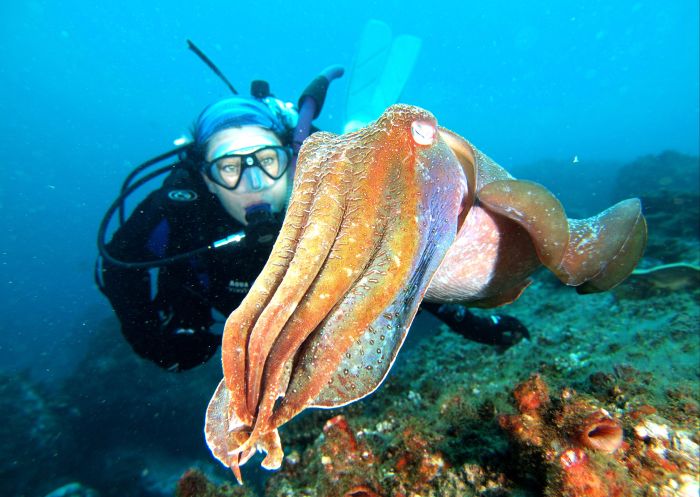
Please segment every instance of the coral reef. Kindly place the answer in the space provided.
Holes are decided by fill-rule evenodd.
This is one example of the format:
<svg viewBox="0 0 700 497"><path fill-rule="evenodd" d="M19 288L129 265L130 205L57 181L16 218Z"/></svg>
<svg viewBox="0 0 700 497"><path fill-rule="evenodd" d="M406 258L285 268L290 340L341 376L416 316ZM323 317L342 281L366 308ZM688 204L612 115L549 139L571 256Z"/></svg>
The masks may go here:
<svg viewBox="0 0 700 497"><path fill-rule="evenodd" d="M268 496L345 497L435 497L576 496L688 497L699 472L693 461L699 431L700 395L697 388L699 346L697 338L699 316L697 287L654 294L645 299L628 299L609 294L589 296L583 299L537 275L534 291L506 309L526 324L534 337L504 351L469 342L445 329L428 315L419 315L393 373L378 392L362 402L339 409L311 411L286 426L287 453L281 470L270 474L263 494Z"/></svg>
<svg viewBox="0 0 700 497"><path fill-rule="evenodd" d="M400 488L410 481L410 488L420 488L433 479L442 465L441 456L429 452L429 446L421 436L413 432L397 433L389 422L372 429L351 425L343 414L327 419L321 436L301 454L295 451L288 455L282 473L271 480L268 487L269 495L296 495L293 490L302 481L309 495L321 495L331 497L371 497L389 495L387 491L397 483ZM389 434L392 448L388 450L380 441ZM382 454L383 460L377 461L375 450ZM402 495L399 488L394 494Z"/></svg>
<svg viewBox="0 0 700 497"><path fill-rule="evenodd" d="M643 299L626 299L615 293L580 297L553 284L543 275L537 275L533 292L505 309L528 326L533 337L505 351L470 342L446 329L428 315L419 315L393 372L379 391L363 401L337 410L313 410L286 426L287 452L282 468L253 490L260 477L249 471L244 474L246 487L237 487L226 469L202 465L202 471L188 471L177 483L168 479L177 469L156 471L177 447L187 448L191 437L200 439L201 417L180 417L194 406L192 399L207 377L168 376L157 381L156 370L140 364L129 352L102 335L100 348L78 369L91 378L89 386L72 379L61 398L71 409L50 409L40 389L29 385L36 395L25 395L26 389L8 381L4 389L8 412L23 398L33 419L60 419L61 431L53 420L34 442L32 447L56 448L54 436L72 425L83 430L70 446L96 463L85 462L82 474L64 473L99 490L101 496L122 495L172 496L177 487L180 497L266 496L413 497L537 497L546 489L550 496L591 495L645 496L646 487L664 496L686 496L692 489L694 443L698 443L698 327L698 288L654 293ZM46 467L26 465L11 478L21 479ZM162 481L159 491L144 490L146 481ZM13 431L37 428L27 420ZM105 475L86 480L100 465ZM523 443L516 433L526 433L532 442ZM104 422L110 425L110 437L104 438ZM104 385L121 390L106 395ZM540 375L529 381L531 371Z"/></svg>

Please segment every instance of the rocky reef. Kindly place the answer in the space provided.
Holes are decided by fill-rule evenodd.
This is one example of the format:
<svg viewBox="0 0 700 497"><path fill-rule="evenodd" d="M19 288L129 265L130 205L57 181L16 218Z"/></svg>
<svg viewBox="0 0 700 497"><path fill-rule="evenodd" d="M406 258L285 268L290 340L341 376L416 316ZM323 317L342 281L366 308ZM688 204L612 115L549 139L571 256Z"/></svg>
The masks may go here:
<svg viewBox="0 0 700 497"><path fill-rule="evenodd" d="M270 496L389 497L465 496L570 497L694 497L698 496L700 342L700 291L693 270L665 274L673 284L667 285L635 275L611 292L583 297L560 285L545 273L535 275L533 286L515 304L497 310L515 316L527 325L532 337L504 351L467 341L420 313L391 375L374 395L339 410L307 412L284 427L287 452L281 471L270 474L263 493ZM650 219L650 251L642 266L651 268L681 260L697 261L697 191L686 189L671 195L646 183L645 191L624 193L641 195ZM639 168L660 168L675 178L671 163L679 156L668 153L642 159L621 170L621 175L639 174ZM681 160L677 176L681 177L687 161ZM680 278L690 274L690 284L680 284ZM672 187L676 182L665 179L664 186Z"/></svg>
<svg viewBox="0 0 700 497"><path fill-rule="evenodd" d="M61 405L57 402L50 389L34 381L27 372L13 375L2 373L0 377L0 410L4 419L0 426L0 452L3 456L0 462L0 481L3 495L26 495L32 492L49 490L51 479L59 477L60 471L57 467L56 457L70 440L70 432L61 423Z"/></svg>
<svg viewBox="0 0 700 497"><path fill-rule="evenodd" d="M603 497L698 497L700 428L700 290L695 269L684 269L654 281L636 274L609 293L581 296L544 273L535 274L533 286L514 304L494 310L516 317L529 328L531 338L504 350L475 343L458 336L427 314L419 313L391 374L373 395L341 409L308 411L282 427L286 453L281 470L262 474L252 462L243 469L244 487L236 485L231 473L210 457L201 434L204 409L221 370L217 360L184 375L167 374L137 358L123 341L113 320L94 327L87 355L74 374L55 386L38 385L26 375L0 375L0 398L4 415L0 437L5 458L0 468L0 494L26 496L88 489L101 497L132 495L151 497L293 497ZM681 262L699 264L697 188L675 189L690 161L672 165L674 154L646 157L621 170L621 186L631 186L631 176L639 176L641 191L620 192L642 196L650 226L649 249L641 266L648 269ZM662 190L642 180L661 168L669 173ZM493 311L475 311L485 316Z"/></svg>
<svg viewBox="0 0 700 497"><path fill-rule="evenodd" d="M644 196L650 193L666 191L670 192L697 193L700 183L700 162L699 157L668 150L657 154L652 154L640 157L622 166L615 179L612 194L613 198L618 200L632 196Z"/></svg>
<svg viewBox="0 0 700 497"><path fill-rule="evenodd" d="M552 398L545 383L538 374L516 387L514 397L518 414L499 416L499 423L514 441L514 456L531 464L522 471L524 476L538 475L544 483L544 494L551 497L662 496L695 496L699 490L697 481L699 450L696 425L689 432L686 426L680 428L669 421L658 416L654 407L647 405L626 409L615 406L612 412L605 409L597 399L580 395L569 389L563 389L557 397Z"/></svg>
<svg viewBox="0 0 700 497"><path fill-rule="evenodd" d="M470 496L567 497L579 496L688 497L697 495L700 396L698 392L698 288L637 300L610 294L581 297L539 276L535 290L504 310L524 321L534 337L504 351L468 342L425 316L418 316L413 343L408 343L393 373L373 396L336 411L315 411L283 427L289 448L281 471L270 474L263 495L277 496L382 497Z"/></svg>
<svg viewBox="0 0 700 497"><path fill-rule="evenodd" d="M632 196L641 198L649 230L648 246L645 255L648 264L660 263L673 263L683 261L698 264L700 259L700 162L697 156L690 156L671 151L665 151L660 154L644 156L624 166L619 170L612 192L613 200L618 200Z"/></svg>
<svg viewBox="0 0 700 497"><path fill-rule="evenodd" d="M202 471L194 468L187 470L178 480L175 492L175 497L254 497L256 494L247 488L239 486L234 483L233 485L226 483L218 486L212 483Z"/></svg>

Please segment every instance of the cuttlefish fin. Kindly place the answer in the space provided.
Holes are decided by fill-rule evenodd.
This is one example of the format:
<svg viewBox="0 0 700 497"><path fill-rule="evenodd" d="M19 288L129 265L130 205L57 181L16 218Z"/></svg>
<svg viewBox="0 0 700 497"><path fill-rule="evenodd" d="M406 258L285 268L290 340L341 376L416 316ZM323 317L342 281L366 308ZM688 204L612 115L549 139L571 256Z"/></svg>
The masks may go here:
<svg viewBox="0 0 700 497"><path fill-rule="evenodd" d="M370 394L380 386L390 369L404 341L420 300L416 285L410 284L408 293L402 293L363 333L358 335L352 344L346 351L342 359L325 386L311 403L314 407L327 408L337 407L353 402Z"/></svg>
<svg viewBox="0 0 700 497"><path fill-rule="evenodd" d="M646 244L646 223L641 212L641 202L637 199L625 200L594 216L584 219L567 219L563 206L545 187L534 182L518 180L500 180L485 185L478 193L478 201L492 211L512 219L525 228L531 237L540 261L567 285L576 286L579 293L590 293L608 290L626 278L640 259Z"/></svg>

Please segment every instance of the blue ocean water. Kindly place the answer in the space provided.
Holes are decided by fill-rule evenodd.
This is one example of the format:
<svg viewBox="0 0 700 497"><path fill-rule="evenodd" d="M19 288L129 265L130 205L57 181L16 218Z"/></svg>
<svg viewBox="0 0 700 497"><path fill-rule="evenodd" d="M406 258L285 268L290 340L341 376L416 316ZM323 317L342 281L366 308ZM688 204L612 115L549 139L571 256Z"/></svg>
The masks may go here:
<svg viewBox="0 0 700 497"><path fill-rule="evenodd" d="M186 134L193 119L205 105L228 94L226 88L186 47L186 39L193 39L220 67L242 93L253 79L267 79L276 95L294 102L303 88L322 68L335 63L349 67L364 23L372 17L386 21L395 32L421 36L424 47L400 100L433 111L441 124L461 134L515 174L542 159L557 159L568 167L535 173L543 183L551 176L565 197L590 196L593 189L604 189L613 172L597 166L608 161L619 163L668 149L698 155L699 84L698 1L692 0L669 2L628 1L532 2L445 2L433 5L422 1L284 2L135 2L105 3L70 0L7 2L0 9L2 50L0 54L0 149L2 176L0 195L2 246L0 253L0 368L12 372L26 369L49 384L70 373L85 353L86 336L113 318L110 307L93 283L96 228L125 175L138 163L171 148L174 139ZM336 132L342 129L347 76L332 85L318 127Z"/></svg>
<svg viewBox="0 0 700 497"><path fill-rule="evenodd" d="M186 47L188 37L198 43L243 92L255 78L267 79L276 94L292 101L318 72L334 62L350 67L356 42L368 17L382 19L397 33L410 33L423 38L423 50L401 99L434 112L441 124L462 134L509 169L544 158L580 159L579 169L589 160L629 159L667 149L698 154L698 3L690 0L662 4L651 2L498 2L494 4L457 2L430 9L423 2L363 2L333 6L323 1L300 8L281 1L254 7L243 3L213 2L199 8L188 2L155 2L147 4L91 5L83 1L6 3L2 8L2 130L0 141L4 173L1 189L3 242L0 356L3 365L26 365L49 374L68 365L89 322L110 311L91 283L97 223L123 178L134 165L171 147L172 140L184 134L202 107L229 91ZM341 130L347 78L332 85L319 126L332 132ZM565 177L567 170L551 172Z"/></svg>

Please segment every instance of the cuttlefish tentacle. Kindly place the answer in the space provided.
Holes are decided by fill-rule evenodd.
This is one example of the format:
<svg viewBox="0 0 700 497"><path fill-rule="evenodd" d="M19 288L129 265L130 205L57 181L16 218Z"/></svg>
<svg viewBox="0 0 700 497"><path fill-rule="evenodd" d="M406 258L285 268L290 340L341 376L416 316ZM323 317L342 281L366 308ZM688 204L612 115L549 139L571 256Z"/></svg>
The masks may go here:
<svg viewBox="0 0 700 497"><path fill-rule="evenodd" d="M309 265L321 263L314 275L314 280L304 289L297 288L296 298L299 302L284 322L267 320L264 312L255 325L256 329L263 330L273 339L267 352L264 368L258 368L254 371L260 375L257 383L250 385L256 388L261 384L264 392L258 398L258 410L250 442L242 447L242 451L272 427L270 419L274 405L281 396L286 395L290 362L297 353L299 348L365 270L388 222L388 213L381 210L385 207L382 201L368 202L375 192L366 185L367 165L362 158L368 154L361 150L345 150L336 143L337 139L330 140L329 149L341 148L345 157L334 157L336 166L318 181L324 184L320 189L331 188L335 191L332 197L343 209L319 209L309 220L298 245L308 244L312 249L303 251L298 249L282 283L273 297L273 302L282 291L285 284L294 285L298 277L291 269L293 264L298 264L301 270L308 270ZM392 172L384 168L374 168L372 182L387 182L386 174ZM314 226L326 224L329 216L334 218L334 233L319 233ZM328 244L328 249L322 252L323 259L319 261L309 260L318 257L319 253L313 251L313 247L321 243ZM259 390L253 393L249 391L249 395L259 395ZM282 302L291 297L285 294Z"/></svg>
<svg viewBox="0 0 700 497"><path fill-rule="evenodd" d="M248 439L255 417L256 405L248 406L247 372L251 365L247 354L251 331L280 284L293 257L301 234L306 224L319 188L318 176L325 172L320 162L309 161L307 167L299 171L295 178L295 194L288 209L284 224L277 239L272 253L259 277L242 303L231 315L227 321L222 343L222 360L224 379L217 389L207 412L207 422L205 426L205 434L213 454L224 464L231 467L240 481L238 465L243 463L255 450L250 448L246 454L236 450ZM271 453L282 452L273 446L261 449ZM309 154L315 154L312 141L304 151ZM317 140L322 141L323 133L318 133ZM228 399L226 403L216 400L224 397Z"/></svg>
<svg viewBox="0 0 700 497"><path fill-rule="evenodd" d="M325 173L319 163L309 163L309 167L299 171L295 179L295 195L290 203L285 222L275 243L274 249L263 270L248 294L249 298L244 300L241 305L232 314L227 321L222 344L222 360L226 386L231 392L232 403L236 406L236 415L248 425L252 422L254 413L247 404L246 385L247 352L249 339L252 328L282 280L296 249L300 234L307 220L319 186L317 175Z"/></svg>
<svg viewBox="0 0 700 497"><path fill-rule="evenodd" d="M289 319L296 311L298 306L307 295L310 287L326 262L343 220L345 209L345 202L339 192L343 189L346 168L328 168L322 174L318 190L295 248L293 257L287 267L283 278L263 311L258 317L250 334L247 353L247 404L250 412L257 412L264 365L268 362L270 350Z"/></svg>

